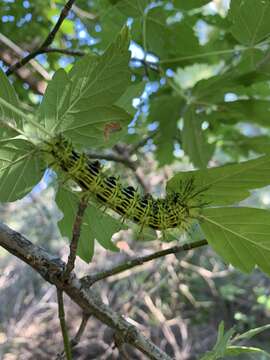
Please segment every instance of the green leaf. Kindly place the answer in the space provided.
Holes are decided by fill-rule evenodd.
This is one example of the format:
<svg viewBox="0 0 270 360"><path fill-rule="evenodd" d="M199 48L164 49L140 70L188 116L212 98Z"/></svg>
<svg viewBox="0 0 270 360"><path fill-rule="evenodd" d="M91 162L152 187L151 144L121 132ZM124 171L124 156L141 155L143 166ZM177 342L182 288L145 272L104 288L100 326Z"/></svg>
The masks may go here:
<svg viewBox="0 0 270 360"><path fill-rule="evenodd" d="M240 140L238 144L238 145L247 149L252 150L259 154L270 154L270 137L266 135L264 136L246 137Z"/></svg>
<svg viewBox="0 0 270 360"><path fill-rule="evenodd" d="M134 116L136 112L136 110L132 105L132 100L141 96L142 93L145 86L145 82L138 82L137 84L133 84L129 86L121 97L117 100L116 105L121 108L125 110L128 113Z"/></svg>
<svg viewBox="0 0 270 360"><path fill-rule="evenodd" d="M235 66L230 68L226 72L217 75L205 80L205 79L198 82L193 89L192 93L194 98L197 102L204 101L209 104L216 102L223 102L225 93L236 91L236 94L239 87L247 86L255 83L269 79L269 70L265 69L264 64L268 63L265 54L260 50L251 48L253 49L248 49L242 52L242 57L240 62Z"/></svg>
<svg viewBox="0 0 270 360"><path fill-rule="evenodd" d="M230 346L226 349L225 354L227 356L237 356L243 354L249 354L247 353L253 354L258 356L263 355L268 358L270 358L270 354L264 350L259 348L254 347L238 346Z"/></svg>
<svg viewBox="0 0 270 360"><path fill-rule="evenodd" d="M6 144L1 143L0 156L0 200L3 202L11 202L19 199L29 193L36 184L40 181L44 171L44 165L38 157L36 148L26 141L18 138L11 141L7 141Z"/></svg>
<svg viewBox="0 0 270 360"><path fill-rule="evenodd" d="M240 0L232 0L230 6L230 11L229 15L232 22L231 32L236 39L241 43L246 45L253 46L264 39L269 36L270 32L270 24L269 20L270 14L270 0Z"/></svg>
<svg viewBox="0 0 270 360"><path fill-rule="evenodd" d="M144 12L145 7L149 4L149 0L136 0L136 2L135 2L132 0L120 0L122 1L118 1L116 6L117 6L120 11L128 17L132 17L134 18L142 16Z"/></svg>
<svg viewBox="0 0 270 360"><path fill-rule="evenodd" d="M144 35L146 39L147 51L153 52L153 53L161 58L161 62L165 64L169 59L169 63L178 61L172 57L180 57L178 56L188 57L197 56L201 51L201 47L193 29L189 22L184 19L180 22L173 22L172 24L168 24L168 18L171 14L168 12L166 13L162 7L155 7L147 11Z"/></svg>
<svg viewBox="0 0 270 360"><path fill-rule="evenodd" d="M228 331L224 333L224 324L222 321L219 325L218 332L217 340L215 345L213 349L205 354L201 359L202 360L214 360L221 359L224 355L228 346L229 346L231 338L234 332L234 328L229 329Z"/></svg>
<svg viewBox="0 0 270 360"><path fill-rule="evenodd" d="M147 13L146 18L145 33L147 46L147 50L154 53L162 58L168 56L169 48L168 43L168 39L170 36L170 32L167 25L166 21L167 17L163 9L159 7L154 7L156 8L150 9Z"/></svg>
<svg viewBox="0 0 270 360"><path fill-rule="evenodd" d="M65 19L66 20L62 23L61 27L61 31L67 36L67 35L71 36L73 35L74 37L74 29L75 25L73 20Z"/></svg>
<svg viewBox="0 0 270 360"><path fill-rule="evenodd" d="M264 331L269 330L270 328L270 324L266 324L268 325L261 326L250 330L246 332L236 336L235 338L234 336L233 342L241 340L248 340Z"/></svg>
<svg viewBox="0 0 270 360"><path fill-rule="evenodd" d="M117 3L115 6L111 4L111 2L107 0L99 0L99 3L93 3L94 6L98 6L96 10L94 7L93 11L97 13L99 17L101 26L102 26L102 31L99 33L97 35L100 40L100 43L103 48L109 45L111 42L117 35L126 22L126 17L118 8ZM95 31L94 25L93 27L89 27L89 32Z"/></svg>
<svg viewBox="0 0 270 360"><path fill-rule="evenodd" d="M269 117L270 119L270 109L268 100L254 99L249 99L247 100L240 100L229 102L224 102L217 104L217 111L211 114L212 118L214 118L225 123L230 122L237 122L241 121L255 123L259 124L265 127L270 127Z"/></svg>
<svg viewBox="0 0 270 360"><path fill-rule="evenodd" d="M72 237L72 229L75 219L78 208L79 202L79 197L64 188L59 188L55 200L58 207L63 214L62 218L58 223L59 228L62 235L66 237L71 241ZM80 257L86 262L90 262L93 256L94 252L94 239L91 235L89 225L85 223L85 214L84 216L83 223L81 229L80 237L77 252Z"/></svg>
<svg viewBox="0 0 270 360"><path fill-rule="evenodd" d="M120 251L111 240L113 234L126 227L118 221L100 210L95 206L90 203L85 213L82 226L81 231L77 254L81 258L86 262L90 262L94 253L94 241L96 240L106 249L113 251ZM62 235L72 239L72 228L76 215L79 202L79 197L73 193L63 188L61 188L57 191L56 202L58 206L63 213L63 217L59 223L59 227Z"/></svg>
<svg viewBox="0 0 270 360"><path fill-rule="evenodd" d="M136 0L136 3L132 0L109 1L107 0L99 0L96 4L92 4L97 6L96 12L98 13L101 26L102 26L102 31L96 35L100 38L100 43L103 47L108 45L120 30L126 22L128 18L133 18L133 25L140 22L144 12L145 7L148 5L148 0Z"/></svg>
<svg viewBox="0 0 270 360"><path fill-rule="evenodd" d="M116 142L123 133L131 118L128 113L114 104L126 90L130 83L130 72L128 68L128 64L130 56L128 49L129 41L129 34L127 28L124 28L119 35L113 44L109 46L102 56L85 56L76 63L68 76L62 71L57 72L53 80L46 93L44 103L41 107L40 112L41 120L49 127L53 125L52 133L62 133L69 137L76 143L85 146L90 146L111 145ZM110 134L122 130L121 134Z"/></svg>
<svg viewBox="0 0 270 360"><path fill-rule="evenodd" d="M183 0L174 0L173 2L175 7L179 8L183 10L190 10L194 8L198 8L203 6L210 2L212 0L187 0L189 1Z"/></svg>
<svg viewBox="0 0 270 360"><path fill-rule="evenodd" d="M194 55L196 56L201 53L202 49L199 43L197 36L196 36L192 26L190 26L190 22L185 20L181 20L183 21L174 23L170 27L170 37L168 40L168 45L171 49L170 53L177 57L178 56L184 56L191 57L191 61L193 64L194 60L192 57ZM173 61L173 56L172 59Z"/></svg>
<svg viewBox="0 0 270 360"><path fill-rule="evenodd" d="M197 188L204 187L208 189L204 191L203 199L207 202L209 202L211 206L222 205L229 205L235 203L248 197L250 194L248 190L259 188L266 186L270 183L270 156L265 155L254 160L247 161L237 164L229 165L213 168L196 171L181 172L172 177L167 184L167 192L174 191L178 191L181 186L182 180L194 178Z"/></svg>
<svg viewBox="0 0 270 360"><path fill-rule="evenodd" d="M192 106L184 113L184 125L182 134L183 140L182 144L184 152L188 155L190 160L196 167L201 168L206 167L214 151L214 145L210 145L207 141L206 136L202 129L202 119L198 116L196 116L195 110Z"/></svg>
<svg viewBox="0 0 270 360"><path fill-rule="evenodd" d="M119 140L119 138L125 134L127 126L131 119L130 115L119 107L113 105L109 106L104 105L99 107L94 107L90 110L94 112L90 116L88 111L82 111L78 113L79 118L77 122L69 125L67 129L62 131L66 136L73 140L74 143L90 147L106 146L107 147L111 146Z"/></svg>
<svg viewBox="0 0 270 360"><path fill-rule="evenodd" d="M1 127L0 136L1 138L6 137L19 135L17 131L9 128L3 128L5 123L10 123L14 128L18 127L20 130L22 127L23 121L21 117L15 112L8 108L4 106L0 102L0 123L2 123ZM19 108L19 102L16 94L14 89L10 83L7 77L4 73L0 67L0 99L1 99L10 105L16 107L14 108Z"/></svg>
<svg viewBox="0 0 270 360"><path fill-rule="evenodd" d="M245 272L251 272L256 264L265 272L270 274L270 212L266 210L251 208L237 207L239 208L210 208L202 210L202 219L201 226L209 243L218 254L227 262Z"/></svg>
<svg viewBox="0 0 270 360"><path fill-rule="evenodd" d="M236 79L234 75L231 70L231 73L227 73L220 75L220 74L207 79L200 80L193 89L193 95L197 101L198 100L209 102L223 101L225 93L231 91L236 86L241 83Z"/></svg>
<svg viewBox="0 0 270 360"><path fill-rule="evenodd" d="M180 97L164 95L153 99L150 104L149 122L157 121L159 123L158 134L154 141L157 147L157 158L161 167L172 162L174 158L173 154L174 148L174 143L177 132L177 122L181 116L181 109L184 105Z"/></svg>
<svg viewBox="0 0 270 360"><path fill-rule="evenodd" d="M235 158L240 158L243 156L245 157L254 156L254 153L262 155L265 154L270 154L270 137L266 135L258 136L245 136L237 132L234 127L226 127L224 134L222 128L220 128L222 136L224 136L224 142L221 142L222 149L229 154L234 154L231 156L235 156Z"/></svg>
<svg viewBox="0 0 270 360"><path fill-rule="evenodd" d="M55 125L59 123L69 105L70 99L70 93L72 84L68 77L66 73L63 69L59 69L54 75L47 88L41 104L38 110L37 117L38 115L39 123L42 125L49 131L53 129Z"/></svg>
<svg viewBox="0 0 270 360"><path fill-rule="evenodd" d="M236 339L240 339L240 337L236 337L232 340L232 336L235 330L232 328L224 334L224 324L222 321L219 325L218 336L217 341L213 349L205 354L200 360L215 360L222 359L226 356L236 356L249 353L253 354L264 355L270 358L270 354L263 350L258 348L253 347L239 346L232 346L231 343ZM259 329L265 328L265 326L260 328L250 330L246 334L250 333L250 335L254 333L251 337L255 335L261 331L255 332Z"/></svg>

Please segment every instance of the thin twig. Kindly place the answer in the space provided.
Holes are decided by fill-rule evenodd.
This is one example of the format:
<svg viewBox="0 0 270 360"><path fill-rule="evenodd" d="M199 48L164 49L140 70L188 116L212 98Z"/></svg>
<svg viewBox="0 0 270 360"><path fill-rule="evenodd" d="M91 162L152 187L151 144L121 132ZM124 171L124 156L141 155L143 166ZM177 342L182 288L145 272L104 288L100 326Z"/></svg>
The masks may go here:
<svg viewBox="0 0 270 360"><path fill-rule="evenodd" d="M155 252L149 255L138 257L124 262L112 268L98 273L90 276L86 276L81 279L87 286L91 286L96 282L125 271L137 266L142 265L145 263L158 258L163 257L170 254L176 254L183 251L188 251L192 249L204 246L208 244L207 240L204 239L202 240L182 245L177 245L167 249Z"/></svg>
<svg viewBox="0 0 270 360"><path fill-rule="evenodd" d="M81 57L89 53L81 50L63 49L64 48L48 47L43 49L43 53L58 53L70 56L76 56ZM136 63L145 68L153 71L157 73L160 73L159 65L158 62L154 62L148 61L144 59L134 58L130 58L130 63L136 64Z"/></svg>
<svg viewBox="0 0 270 360"><path fill-rule="evenodd" d="M57 287L58 312L59 320L60 322L63 340L65 353L66 357L67 360L72 360L71 346L70 343L67 328L65 320L65 315L63 297L63 291Z"/></svg>
<svg viewBox="0 0 270 360"><path fill-rule="evenodd" d="M26 64L38 55L43 53L44 49L48 48L53 41L55 37L63 22L67 16L75 0L69 0L66 4L62 10L58 19L55 25L45 40L38 49L30 53L26 56L11 66L9 68L6 72L6 76L12 74L15 70L20 68Z"/></svg>
<svg viewBox="0 0 270 360"><path fill-rule="evenodd" d="M42 96L45 92L47 84L44 80L39 79L39 77L33 76L32 72L31 74L31 69L25 67L15 71L16 76L25 83L27 83L32 91ZM0 58L6 66L7 67L11 66L14 62L14 57L11 53L11 51L5 50L3 50L1 46L0 49Z"/></svg>
<svg viewBox="0 0 270 360"><path fill-rule="evenodd" d="M81 199L79 203L78 208L73 226L72 235L72 239L70 245L70 251L64 273L63 274L63 279L67 279L74 268L78 244L80 236L81 228L82 223L84 214L87 207L88 201L88 197L86 196Z"/></svg>
<svg viewBox="0 0 270 360"><path fill-rule="evenodd" d="M87 151L86 154L88 158L93 159L99 159L117 162L129 167L130 168L134 169L135 165L131 160L123 156L110 153L111 154L99 153L91 152Z"/></svg>
<svg viewBox="0 0 270 360"><path fill-rule="evenodd" d="M129 154L131 155L138 151L138 149L139 149L145 145L146 145L146 144L149 140L154 138L158 133L157 131L153 132L151 134L144 138L140 141L132 146L130 150L129 149Z"/></svg>
<svg viewBox="0 0 270 360"><path fill-rule="evenodd" d="M114 337L114 342L115 344L114 348L116 347L118 348L119 356L124 360L129 360L129 357L126 351L125 346L125 342L123 338L121 333L115 332Z"/></svg>
<svg viewBox="0 0 270 360"><path fill-rule="evenodd" d="M77 277L75 273L70 282L64 282L61 276L64 266L63 261L48 252L42 248L32 243L22 235L12 230L0 222L0 246L2 246L8 251L29 265L35 270L47 281L64 291L84 312L89 313L114 330L121 333L125 342L134 347L144 354L150 359L157 360L172 360L172 358L159 348L151 341L143 335L141 331L127 321L124 317L112 310L111 306L106 305L92 288L86 289L81 281Z"/></svg>
<svg viewBox="0 0 270 360"><path fill-rule="evenodd" d="M88 322L90 315L86 313L84 313L82 317L82 320L78 330L75 336L71 341L71 343L72 347L73 347L78 344L84 331L85 331L86 326Z"/></svg>
<svg viewBox="0 0 270 360"><path fill-rule="evenodd" d="M43 49L43 53L58 53L70 56L76 56L80 57L85 55L88 53L80 50L65 49L57 48L48 47Z"/></svg>
<svg viewBox="0 0 270 360"><path fill-rule="evenodd" d="M25 52L16 44L10 39L4 35L5 34L0 33L0 42L1 42L6 46L12 50L16 55L20 56L24 56ZM50 75L43 66L39 64L36 60L32 59L31 61L30 59L30 63L37 72L46 80L50 80L51 76Z"/></svg>
<svg viewBox="0 0 270 360"><path fill-rule="evenodd" d="M71 339L70 344L72 349L80 342L81 336L82 336L84 332L89 319L90 315L86 313L83 313L81 323L77 332L75 336ZM60 360L64 358L65 352L65 350L63 350L62 353L57 356L56 360Z"/></svg>
<svg viewBox="0 0 270 360"><path fill-rule="evenodd" d="M71 49L63 48L52 47L46 46L48 47L43 47L41 50L41 47L38 49L40 52L34 56L41 54L42 53L58 53L66 55L71 56L81 57L89 53L87 52L76 49L75 50ZM156 72L160 72L159 71L158 63L145 60L146 59L132 58L130 60L131 63L137 63L144 67L146 67Z"/></svg>

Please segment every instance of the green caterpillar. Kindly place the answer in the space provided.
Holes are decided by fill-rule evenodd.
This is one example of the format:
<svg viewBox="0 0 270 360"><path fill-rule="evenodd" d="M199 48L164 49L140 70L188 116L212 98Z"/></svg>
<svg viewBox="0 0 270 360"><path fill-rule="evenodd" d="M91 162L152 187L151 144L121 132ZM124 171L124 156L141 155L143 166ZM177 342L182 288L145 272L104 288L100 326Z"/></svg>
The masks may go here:
<svg viewBox="0 0 270 360"><path fill-rule="evenodd" d="M49 153L51 157L53 168L63 171L85 191L91 192L100 203L113 210L121 216L123 220L129 219L139 224L142 230L144 226L163 231L167 229L176 227L184 231L187 230L192 222L199 217L200 209L204 206L201 195L204 189L195 189L193 178L182 184L180 192L169 193L166 198L154 199L149 193L143 196L131 186L124 187L119 180L112 176L107 177L102 171L101 164L97 161L90 161L87 157L85 153L78 153L74 148L71 142L61 136L58 136L45 145L45 152Z"/></svg>

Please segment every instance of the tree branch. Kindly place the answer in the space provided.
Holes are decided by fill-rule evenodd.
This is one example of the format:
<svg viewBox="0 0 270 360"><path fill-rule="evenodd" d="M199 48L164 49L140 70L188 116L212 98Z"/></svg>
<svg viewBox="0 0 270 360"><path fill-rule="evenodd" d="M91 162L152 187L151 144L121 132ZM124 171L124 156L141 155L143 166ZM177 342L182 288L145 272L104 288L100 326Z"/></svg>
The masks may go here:
<svg viewBox="0 0 270 360"><path fill-rule="evenodd" d="M75 0L68 0L68 1L62 10L58 19L55 25L45 40L38 49L30 53L26 56L14 64L14 65L10 66L6 73L7 76L13 73L15 70L20 68L36 57L38 55L43 53L45 49L49 47L49 46L53 41L55 37L63 22L67 16Z"/></svg>
<svg viewBox="0 0 270 360"><path fill-rule="evenodd" d="M204 246L208 244L206 239L194 242L181 245L174 246L170 248L152 253L152 254L131 259L110 269L98 273L91 276L86 276L80 279L88 286L91 286L96 282L125 271L137 266L141 265L145 263L158 258L163 257L169 254L176 254L183 251L189 251L189 250Z"/></svg>
<svg viewBox="0 0 270 360"><path fill-rule="evenodd" d="M75 220L74 221L72 233L72 239L70 245L70 252L68 257L68 261L63 275L63 280L67 279L74 268L75 264L77 249L80 236L81 228L82 223L84 214L88 204L88 197L86 196L80 200Z"/></svg>
<svg viewBox="0 0 270 360"><path fill-rule="evenodd" d="M64 349L66 357L67 360L72 360L71 345L69 339L68 332L65 319L64 303L63 298L63 291L57 288L58 311L59 320L60 322L63 340L64 345Z"/></svg>
<svg viewBox="0 0 270 360"><path fill-rule="evenodd" d="M33 244L22 235L14 231L5 225L0 223L0 244L8 251L25 262L38 272L43 278L58 288L63 290L76 304L78 304L85 313L91 314L102 322L121 334L125 342L136 348L153 360L171 360L171 358L148 339L137 328L132 325L121 316L114 312L109 306L105 305L93 289L86 289L82 281L79 280L74 273L70 274L68 281L63 281L62 276L65 265L62 260L50 254L42 248Z"/></svg>
<svg viewBox="0 0 270 360"><path fill-rule="evenodd" d="M48 47L50 48L45 48L43 49L43 53L58 53L70 56L76 56L80 57L86 55L87 53L83 51L79 50L66 49L56 48Z"/></svg>
<svg viewBox="0 0 270 360"><path fill-rule="evenodd" d="M89 315L84 313L82 316L82 320L78 330L76 334L72 340L71 339L71 343L72 347L76 346L80 341L82 335L85 330L87 324L90 316Z"/></svg>
<svg viewBox="0 0 270 360"><path fill-rule="evenodd" d="M81 50L66 49L54 47L48 47L50 46L41 48L38 49L39 53L32 52L35 54L34 57L42 53L59 53L64 55L77 57L81 57L89 53L86 52ZM158 73L160 73L158 63L154 62L150 62L142 59L134 58L130 58L130 62L135 64L136 63L143 67L148 68Z"/></svg>
<svg viewBox="0 0 270 360"><path fill-rule="evenodd" d="M25 83L27 83L32 91L39 94L39 95L43 95L45 92L47 84L44 80L42 80L32 74L30 69L26 67L15 70L14 74ZM0 47L0 58L4 63L7 67L14 63L14 55L9 50L5 49L1 46Z"/></svg>
<svg viewBox="0 0 270 360"><path fill-rule="evenodd" d="M122 164L130 168L131 166L133 170L135 166L135 164L133 162L125 157L111 153L109 154L103 153L105 154L92 152L87 151L86 154L90 159L99 159L117 162Z"/></svg>
<svg viewBox="0 0 270 360"><path fill-rule="evenodd" d="M0 33L0 42L1 42L10 49L18 56L24 56L25 52L16 44L10 39L4 35L5 34ZM31 61L30 59L30 63L35 70L46 80L48 80L52 77L50 75L43 66L40 65L36 60L32 59Z"/></svg>
<svg viewBox="0 0 270 360"><path fill-rule="evenodd" d="M152 139L159 133L156 131L154 132L151 133L151 134L144 138L136 144L133 145L129 151L130 156L131 155L135 153L136 152L148 142L148 140Z"/></svg>

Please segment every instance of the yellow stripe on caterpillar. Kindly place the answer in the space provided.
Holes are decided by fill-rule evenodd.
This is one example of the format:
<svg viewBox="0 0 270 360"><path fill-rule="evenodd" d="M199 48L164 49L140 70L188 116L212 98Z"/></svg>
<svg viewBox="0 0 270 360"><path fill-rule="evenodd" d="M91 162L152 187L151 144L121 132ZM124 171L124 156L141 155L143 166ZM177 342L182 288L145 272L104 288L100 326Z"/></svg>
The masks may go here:
<svg viewBox="0 0 270 360"><path fill-rule="evenodd" d="M102 171L102 167L98 161L93 162L89 160L85 154L76 152L70 141L59 135L50 142L45 144L43 149L49 156L48 163L53 164L53 168L57 171L61 170L81 187L83 191L88 191L92 193L101 204L111 209L120 215L123 221L129 219L139 224L142 232L144 226L148 226L154 229L163 231L167 229L176 227L181 230L186 231L194 220L199 218L201 208L205 205L202 200L202 194L205 189L195 187L194 181L192 178L182 183L179 192L171 193L164 198L155 199L149 194L143 196L131 186L124 187L116 177L111 176L107 177Z"/></svg>

